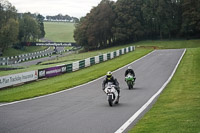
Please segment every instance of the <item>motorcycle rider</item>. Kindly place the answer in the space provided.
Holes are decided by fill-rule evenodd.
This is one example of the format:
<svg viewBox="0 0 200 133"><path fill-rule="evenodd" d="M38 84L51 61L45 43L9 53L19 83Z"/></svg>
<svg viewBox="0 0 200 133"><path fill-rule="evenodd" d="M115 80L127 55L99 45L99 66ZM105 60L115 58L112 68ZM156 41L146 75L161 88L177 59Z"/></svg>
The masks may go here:
<svg viewBox="0 0 200 133"><path fill-rule="evenodd" d="M135 74L131 66L128 66L128 68L125 72L125 77L130 73L134 78L134 82L136 78L135 79Z"/></svg>
<svg viewBox="0 0 200 133"><path fill-rule="evenodd" d="M118 93L119 94L120 94L120 90L119 83L116 78L113 77L111 71L108 71L106 75L106 77L103 81L102 86L103 91L105 89L105 85L109 82L111 82L117 87L115 87ZM119 96L118 97L119 99Z"/></svg>

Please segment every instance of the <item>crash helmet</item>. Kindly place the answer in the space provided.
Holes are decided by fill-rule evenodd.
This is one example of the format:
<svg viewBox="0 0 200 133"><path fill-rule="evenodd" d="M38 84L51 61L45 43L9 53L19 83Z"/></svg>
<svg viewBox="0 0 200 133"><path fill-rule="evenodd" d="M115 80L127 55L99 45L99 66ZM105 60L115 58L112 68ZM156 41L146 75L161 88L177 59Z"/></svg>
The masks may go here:
<svg viewBox="0 0 200 133"><path fill-rule="evenodd" d="M106 79L109 80L112 78L112 74L111 71L108 71L106 75Z"/></svg>
<svg viewBox="0 0 200 133"><path fill-rule="evenodd" d="M130 66L128 66L128 69L132 69L132 67Z"/></svg>

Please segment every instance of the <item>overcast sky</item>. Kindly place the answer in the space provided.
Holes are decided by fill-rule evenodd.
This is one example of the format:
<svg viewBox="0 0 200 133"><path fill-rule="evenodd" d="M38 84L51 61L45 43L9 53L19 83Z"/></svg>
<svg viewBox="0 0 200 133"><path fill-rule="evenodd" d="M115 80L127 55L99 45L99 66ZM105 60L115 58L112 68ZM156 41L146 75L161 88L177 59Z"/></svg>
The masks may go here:
<svg viewBox="0 0 200 133"><path fill-rule="evenodd" d="M95 7L99 4L101 0L8 0L17 10L20 13L28 12L35 13L40 13L40 14L45 16L48 15L56 15L60 13L63 15L67 15L80 18L81 17L85 16L88 12L89 13L92 8L92 7L96 6ZM112 0L115 1L117 0Z"/></svg>

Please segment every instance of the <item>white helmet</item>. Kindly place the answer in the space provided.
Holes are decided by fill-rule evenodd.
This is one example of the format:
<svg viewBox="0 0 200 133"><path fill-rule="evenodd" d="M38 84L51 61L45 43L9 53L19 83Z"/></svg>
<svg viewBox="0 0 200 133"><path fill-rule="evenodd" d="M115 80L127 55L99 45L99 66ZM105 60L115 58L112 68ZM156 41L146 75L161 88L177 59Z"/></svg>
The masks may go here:
<svg viewBox="0 0 200 133"><path fill-rule="evenodd" d="M132 67L130 66L128 66L128 69L132 69Z"/></svg>

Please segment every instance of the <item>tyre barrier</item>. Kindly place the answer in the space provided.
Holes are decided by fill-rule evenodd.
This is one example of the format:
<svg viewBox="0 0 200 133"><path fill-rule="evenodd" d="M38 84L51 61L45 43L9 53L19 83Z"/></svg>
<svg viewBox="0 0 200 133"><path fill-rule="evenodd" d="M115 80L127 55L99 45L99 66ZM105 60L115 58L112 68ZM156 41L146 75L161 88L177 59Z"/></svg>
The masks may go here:
<svg viewBox="0 0 200 133"><path fill-rule="evenodd" d="M0 61L0 66L15 64L30 60L46 56L48 56L52 55L52 51L51 53L46 53L46 50L47 52L50 48L50 47L46 49L45 50L31 53L18 55L19 56L4 57L2 58L1 56Z"/></svg>

